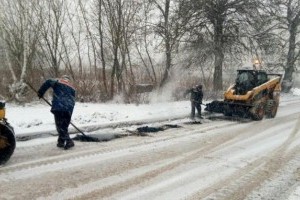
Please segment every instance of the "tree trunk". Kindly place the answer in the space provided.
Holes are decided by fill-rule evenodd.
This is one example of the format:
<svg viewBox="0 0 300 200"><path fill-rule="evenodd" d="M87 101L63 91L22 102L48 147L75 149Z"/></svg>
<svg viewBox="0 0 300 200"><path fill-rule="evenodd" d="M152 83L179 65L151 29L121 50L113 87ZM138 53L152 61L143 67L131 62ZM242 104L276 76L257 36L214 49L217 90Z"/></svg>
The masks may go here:
<svg viewBox="0 0 300 200"><path fill-rule="evenodd" d="M166 84L168 80L170 75L171 63L172 62L171 57L171 50L170 45L168 39L166 39L166 63L164 72L163 77L161 82L160 87L162 87Z"/></svg>
<svg viewBox="0 0 300 200"><path fill-rule="evenodd" d="M214 90L218 91L219 90L223 90L223 86L222 83L223 79L222 74L222 67L224 59L223 46L223 19L219 18L220 19L217 19L215 24L214 25L214 46L215 44L214 53L215 58L214 65L213 85Z"/></svg>
<svg viewBox="0 0 300 200"><path fill-rule="evenodd" d="M169 16L170 0L166 0L165 2L164 19L164 27L165 47L166 63L164 72L160 85L160 87L162 87L166 84L168 80L170 75L171 63L172 63L171 56L171 49L169 27Z"/></svg>
<svg viewBox="0 0 300 200"><path fill-rule="evenodd" d="M111 100L114 96L114 89L115 85L114 82L116 77L117 79L117 87L119 87L119 79L118 75L120 68L118 57L118 49L117 47L113 47L114 49L114 58L113 67L111 75L111 76L110 98Z"/></svg>
<svg viewBox="0 0 300 200"><path fill-rule="evenodd" d="M290 31L289 43L289 47L287 56L287 60L285 68L285 73L284 80L291 81L292 81L292 77L294 70L295 57L296 41L297 27L291 25L289 29Z"/></svg>
<svg viewBox="0 0 300 200"><path fill-rule="evenodd" d="M98 14L98 20L99 28L98 28L100 40L100 53L102 65L102 80L104 88L105 95L108 96L108 88L106 74L106 63L104 51L104 43L103 39L104 37L102 27L103 26L102 19L102 8L103 4L102 0L99 0L98 3L99 7Z"/></svg>
<svg viewBox="0 0 300 200"><path fill-rule="evenodd" d="M7 49L6 49L7 47L2 48L4 49L5 57L10 71L12 76L13 82L16 82L17 80L17 78L15 72L14 72L12 64L10 59L9 56ZM3 34L3 37L6 41L6 31L4 30L2 30Z"/></svg>
<svg viewBox="0 0 300 200"><path fill-rule="evenodd" d="M214 54L215 55L214 68L213 82L213 86L214 90L218 91L219 90L223 90L223 85L222 83L223 79L222 72L222 68L224 57L224 55L221 49L217 47Z"/></svg>

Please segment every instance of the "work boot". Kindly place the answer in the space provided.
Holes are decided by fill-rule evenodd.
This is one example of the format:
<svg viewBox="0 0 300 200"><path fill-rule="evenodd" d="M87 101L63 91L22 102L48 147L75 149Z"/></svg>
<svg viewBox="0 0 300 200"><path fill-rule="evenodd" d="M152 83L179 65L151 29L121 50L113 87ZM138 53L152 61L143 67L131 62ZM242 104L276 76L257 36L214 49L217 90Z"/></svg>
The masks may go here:
<svg viewBox="0 0 300 200"><path fill-rule="evenodd" d="M59 148L64 148L65 144L64 145L64 140L62 139L58 139L57 146Z"/></svg>
<svg viewBox="0 0 300 200"><path fill-rule="evenodd" d="M75 144L74 143L71 139L69 140L67 140L64 146L65 151L66 150L71 148L74 147Z"/></svg>
<svg viewBox="0 0 300 200"><path fill-rule="evenodd" d="M204 118L202 116L200 112L197 116L197 118L202 119Z"/></svg>

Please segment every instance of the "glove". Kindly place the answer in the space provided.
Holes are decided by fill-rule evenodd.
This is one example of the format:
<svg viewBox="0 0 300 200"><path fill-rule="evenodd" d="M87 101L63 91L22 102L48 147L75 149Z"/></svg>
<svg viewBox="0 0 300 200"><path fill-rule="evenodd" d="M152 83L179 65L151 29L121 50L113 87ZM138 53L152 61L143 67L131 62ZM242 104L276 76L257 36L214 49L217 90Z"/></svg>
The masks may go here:
<svg viewBox="0 0 300 200"><path fill-rule="evenodd" d="M37 95L39 99L43 98L43 95L39 93Z"/></svg>

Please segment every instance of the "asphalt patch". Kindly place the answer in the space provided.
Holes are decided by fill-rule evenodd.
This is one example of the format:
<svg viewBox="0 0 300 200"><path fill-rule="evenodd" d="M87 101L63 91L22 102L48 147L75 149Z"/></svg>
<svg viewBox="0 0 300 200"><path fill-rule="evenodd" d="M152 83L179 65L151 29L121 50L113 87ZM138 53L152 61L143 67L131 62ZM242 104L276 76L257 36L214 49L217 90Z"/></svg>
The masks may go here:
<svg viewBox="0 0 300 200"><path fill-rule="evenodd" d="M174 128L179 128L182 126L171 124L166 124L161 126L155 127L145 126L137 128L135 131L132 131L128 130L126 131L132 134L140 136L148 136L147 132L148 133L154 133L167 130L167 129Z"/></svg>
<svg viewBox="0 0 300 200"><path fill-rule="evenodd" d="M196 124L202 124L202 122L200 121L190 121L188 122L183 123L186 124L193 124L191 125Z"/></svg>

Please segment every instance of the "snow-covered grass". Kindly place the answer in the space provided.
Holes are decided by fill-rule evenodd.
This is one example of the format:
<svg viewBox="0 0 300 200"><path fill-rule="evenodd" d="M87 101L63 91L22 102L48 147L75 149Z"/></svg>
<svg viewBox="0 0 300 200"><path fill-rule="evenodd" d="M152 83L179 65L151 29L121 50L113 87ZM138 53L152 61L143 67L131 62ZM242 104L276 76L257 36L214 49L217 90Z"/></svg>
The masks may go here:
<svg viewBox="0 0 300 200"><path fill-rule="evenodd" d="M95 126L101 127L116 126L122 123L141 123L147 121L157 121L187 117L190 112L190 105L189 101L181 101L179 102L165 102L150 104L142 104L138 105L132 104L115 104L111 103L107 104L101 103L97 104L93 103L76 103L72 119L72 121L76 126L84 129L88 127ZM29 133L35 134L55 131L54 118L50 111L50 107L42 102L35 102L23 106L7 103L6 108L6 116L10 124L14 127L16 135L31 134Z"/></svg>

